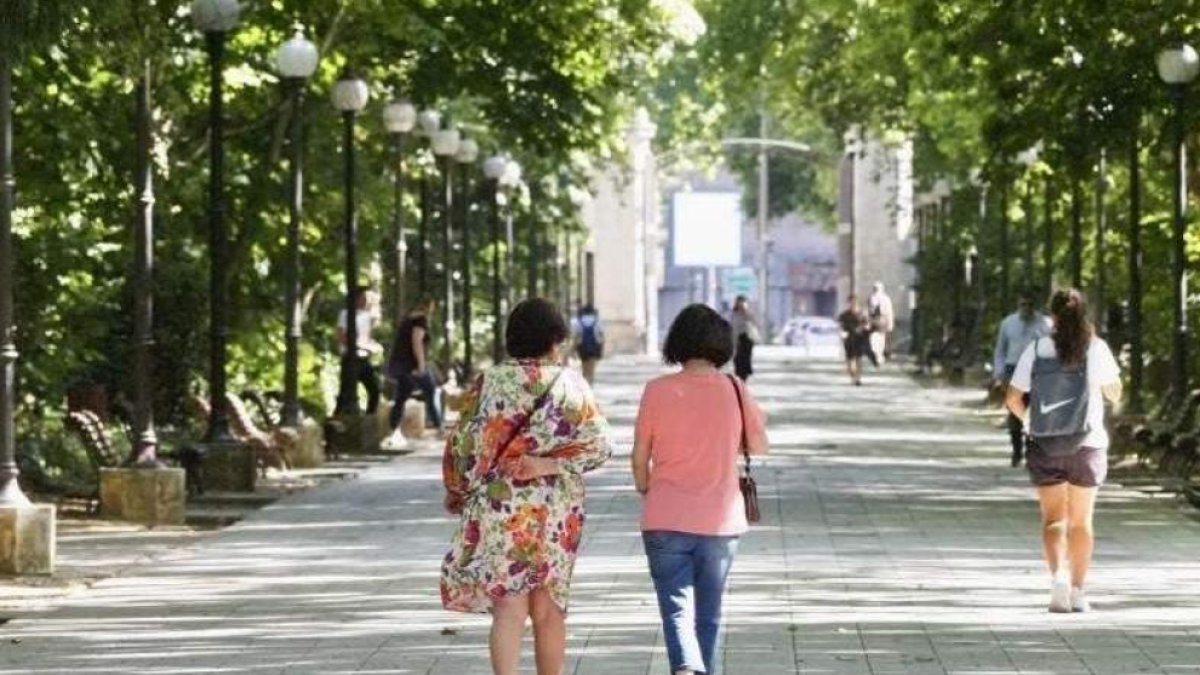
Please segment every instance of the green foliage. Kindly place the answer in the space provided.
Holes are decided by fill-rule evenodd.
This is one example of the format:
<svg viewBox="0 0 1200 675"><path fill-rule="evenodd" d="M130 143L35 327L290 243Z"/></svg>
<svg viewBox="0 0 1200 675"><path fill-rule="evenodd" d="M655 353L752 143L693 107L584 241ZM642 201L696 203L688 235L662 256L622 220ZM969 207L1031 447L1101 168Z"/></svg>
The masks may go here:
<svg viewBox="0 0 1200 675"><path fill-rule="evenodd" d="M325 414L331 372L336 371L332 326L342 302L342 120L327 95L343 66L350 65L371 85L372 98L356 127L361 274L376 280L395 246L392 193L393 146L379 119L383 101L400 94L441 110L491 153L502 149L521 161L537 199L521 204L519 216L548 231L578 231L578 209L567 186L581 184L590 167L579 157L612 155L631 102L643 98L677 42L666 5L652 0L550 0L511 6L489 0L438 0L342 2L333 0L272 0L245 4L241 24L229 37L225 67L226 151L226 218L230 232L230 387L281 388L284 337L283 268L287 227L287 124L295 112L274 70L274 52L299 22L321 50L321 63L307 90L305 106L306 174L302 285L306 308L301 366L302 397L311 414ZM24 425L36 436L40 409L58 407L73 382L100 382L117 394L130 386L133 223L137 198L132 187L135 162L134 86L148 72L152 86L155 184L155 361L159 422L185 422L188 394L206 390L208 355L208 58L183 2L172 0L117 0L95 3L2 0L4 53L14 56L15 150L18 207L14 223L18 260L15 291ZM409 140L410 187L422 174L438 181L422 139ZM411 189L402 213L412 232L417 221L419 201ZM431 234L432 265L441 261L437 219ZM485 283L477 280L474 303L484 313ZM516 251L518 271L531 252L523 240ZM475 262L481 266L489 248L476 243ZM460 265L457 256L442 268L451 273Z"/></svg>

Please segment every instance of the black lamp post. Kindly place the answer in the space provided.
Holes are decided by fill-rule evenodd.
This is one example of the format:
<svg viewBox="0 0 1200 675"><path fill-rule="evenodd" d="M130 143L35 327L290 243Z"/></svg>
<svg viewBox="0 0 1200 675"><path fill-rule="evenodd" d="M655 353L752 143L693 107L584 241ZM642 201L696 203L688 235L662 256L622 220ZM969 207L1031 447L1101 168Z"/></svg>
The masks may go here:
<svg viewBox="0 0 1200 675"><path fill-rule="evenodd" d="M384 126L393 138L393 236L395 240L395 251L393 288L391 301L393 319L397 327L403 319L406 311L407 257L408 245L406 228L403 215L403 204L404 182L406 175L404 155L406 137L415 127L417 120L417 111L414 105L406 99L396 99L385 106L383 113Z"/></svg>
<svg viewBox="0 0 1200 675"><path fill-rule="evenodd" d="M1130 389L1127 409L1130 414L1141 414L1143 410L1142 392L1144 369L1144 345L1142 333L1142 286L1143 258L1141 236L1141 196L1140 147L1137 134L1133 133L1130 138L1129 155L1129 226L1128 239L1129 293L1127 322L1130 348Z"/></svg>
<svg viewBox="0 0 1200 675"><path fill-rule="evenodd" d="M277 67L286 84L292 104L289 134L290 140L289 221L287 235L287 252L285 268L285 303L287 314L284 371L284 393L281 419L282 425L296 427L302 422L299 401L299 345L302 335L300 287L301 252L301 225L303 217L303 102L305 85L316 69L319 57L316 47L298 29L293 38L284 43L277 52Z"/></svg>
<svg viewBox="0 0 1200 675"><path fill-rule="evenodd" d="M1183 107L1186 88L1200 71L1200 57L1190 45L1182 44L1159 52L1156 65L1161 79L1168 85L1174 106L1173 127L1173 226L1172 249L1173 310L1172 393L1176 401L1183 401L1189 381L1187 352L1188 332L1186 313L1187 291L1187 279L1185 243L1186 225L1186 187Z"/></svg>
<svg viewBox="0 0 1200 675"><path fill-rule="evenodd" d="M515 305L518 290L516 280L517 276L516 261L516 238L514 204L518 192L526 187L523 182L523 170L520 164L513 160L509 159L504 174L500 180L501 184L507 188L505 198L506 277L509 281L507 296L509 310Z"/></svg>
<svg viewBox="0 0 1200 675"><path fill-rule="evenodd" d="M25 506L30 503L18 484L18 470L15 457L14 415L16 362L18 357L15 341L15 329L13 321L13 280L12 219L15 183L12 146L12 65L6 49L0 49L0 506ZM0 28L5 33L9 28Z"/></svg>
<svg viewBox="0 0 1200 675"><path fill-rule="evenodd" d="M488 216L490 227L490 235L492 246L491 272L492 278L491 301L493 318L492 343L492 358L494 363L499 363L504 355L502 333L502 315L501 230L499 207L499 189L500 183L506 172L508 161L504 156L495 155L484 161L483 170L487 183Z"/></svg>
<svg viewBox="0 0 1200 675"><path fill-rule="evenodd" d="M479 155L479 146L473 139L465 138L460 143L455 159L459 168L459 221L460 233L461 270L463 286L462 293L462 307L464 358L464 375L469 378L473 372L472 298L473 294L471 257L473 253L472 248L470 218L471 220L471 179L469 169L477 160Z"/></svg>
<svg viewBox="0 0 1200 675"><path fill-rule="evenodd" d="M191 8L194 23L205 35L210 67L210 97L209 106L210 140L209 210L210 288L210 417L206 441L213 443L233 442L226 407L226 373L229 305L228 284L227 236L223 184L223 63L227 33L237 25L240 9L238 0L193 0Z"/></svg>
<svg viewBox="0 0 1200 675"><path fill-rule="evenodd" d="M133 444L130 460L137 466L158 467L157 453L158 440L155 429L153 411L153 350L154 346L153 323L153 218L154 212L153 171L151 157L152 133L151 105L152 69L149 60L142 63L142 74L135 88L137 145L135 163L135 189L138 196L137 216L134 227L134 310L135 318L133 354L134 377Z"/></svg>
<svg viewBox="0 0 1200 675"><path fill-rule="evenodd" d="M430 292L429 283L429 251L431 246L430 229L434 207L434 200L431 181L427 171L423 171L420 182L420 200L421 208L418 230L417 267L418 295L422 298L428 297ZM418 122L420 133L430 139L431 143L434 135L441 127L441 114L434 109L425 109L418 114Z"/></svg>
<svg viewBox="0 0 1200 675"><path fill-rule="evenodd" d="M1107 338L1108 328L1107 285L1106 251L1107 213L1106 205L1107 175L1107 148L1101 148L1097 166L1096 189L1096 202L1095 265L1095 306L1094 313L1098 333Z"/></svg>
<svg viewBox="0 0 1200 675"><path fill-rule="evenodd" d="M453 163L461 142L461 133L455 128L439 129L432 137L433 152L437 156L443 178L443 211L442 215L443 235L442 245L444 322L442 353L443 366L448 370L452 367L453 351L453 342L455 330L454 311L454 284L452 268L453 214Z"/></svg>
<svg viewBox="0 0 1200 675"><path fill-rule="evenodd" d="M1040 143L1020 153L1015 160L1025 168L1025 189L1023 197L1022 208L1024 214L1022 235L1024 240L1023 252L1024 276L1024 284L1029 285L1035 277L1034 259L1036 246L1035 235L1033 192L1033 176L1031 172L1034 166L1038 163L1040 154Z"/></svg>
<svg viewBox="0 0 1200 675"><path fill-rule="evenodd" d="M335 411L338 415L356 415L360 413L356 388L358 364L357 347L358 343L356 293L358 272L357 249L357 225L355 203L355 172L354 131L357 114L365 107L369 97L367 82L357 78L347 69L341 75L333 87L332 98L334 105L342 114L344 125L344 198L345 296L346 329L341 361L340 386Z"/></svg>

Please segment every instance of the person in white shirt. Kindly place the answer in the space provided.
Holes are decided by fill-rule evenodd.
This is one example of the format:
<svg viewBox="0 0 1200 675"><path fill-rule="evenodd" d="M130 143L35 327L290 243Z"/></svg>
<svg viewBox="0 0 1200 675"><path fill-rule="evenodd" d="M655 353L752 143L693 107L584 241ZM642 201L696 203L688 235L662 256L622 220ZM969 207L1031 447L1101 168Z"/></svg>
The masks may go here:
<svg viewBox="0 0 1200 675"><path fill-rule="evenodd" d="M891 356L890 343L890 334L894 331L895 325L894 310L892 300L885 290L885 285L880 281L875 281L872 294L868 299L867 308L872 330L869 337L871 348L876 357L876 364L883 363Z"/></svg>
<svg viewBox="0 0 1200 675"><path fill-rule="evenodd" d="M1007 316L1001 323L998 331L993 362L993 386L1007 388L1019 358L1026 348L1034 341L1050 334L1052 326L1050 318L1035 309L1033 294L1027 290L1018 295L1018 311ZM1011 464L1014 468L1019 466L1024 456L1025 446L1024 431L1021 421L1010 413L1007 419L1007 425L1012 449Z"/></svg>
<svg viewBox="0 0 1200 675"><path fill-rule="evenodd" d="M356 304L355 321L356 336L355 365L355 378L366 390L368 395L367 414L374 414L379 404L380 394L378 377L371 360L374 355L382 353L384 347L371 336L377 317L370 311L367 293L369 288L365 286L357 286L354 291ZM337 339L339 347L344 356L347 348L347 322L346 309L339 313L337 327Z"/></svg>
<svg viewBox="0 0 1200 675"><path fill-rule="evenodd" d="M1049 420L1054 411L1075 402L1074 419L1082 421L1066 434L1031 437L1027 463L1029 475L1038 492L1042 516L1044 552L1052 578L1050 612L1082 612L1090 609L1084 590L1094 547L1093 512L1098 489L1106 477L1109 439L1104 422L1105 400L1119 402L1122 389L1119 367L1107 343L1096 335L1086 316L1086 301L1078 289L1056 291L1049 306L1055 327L1050 338L1039 339L1027 347L1019 359L1010 382L1006 403L1012 413L1023 419L1033 414L1035 421ZM1086 402L1075 397L1049 404L1038 396L1040 386L1049 389L1071 377L1076 378L1079 396L1086 395ZM1039 408L1031 412L1026 393ZM1084 368L1085 382L1078 379L1079 368ZM1046 364L1035 369L1036 362Z"/></svg>

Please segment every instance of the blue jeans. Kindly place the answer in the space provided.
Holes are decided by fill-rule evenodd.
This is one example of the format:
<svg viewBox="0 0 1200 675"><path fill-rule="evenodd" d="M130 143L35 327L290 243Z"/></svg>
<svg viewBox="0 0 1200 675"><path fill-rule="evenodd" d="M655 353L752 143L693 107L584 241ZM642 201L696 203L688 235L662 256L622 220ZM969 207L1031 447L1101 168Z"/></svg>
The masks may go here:
<svg viewBox="0 0 1200 675"><path fill-rule="evenodd" d="M672 672L683 669L712 674L716 672L716 656L722 609L722 598L726 581L738 544L737 536L711 536L669 531L645 531L643 539L663 623L664 639Z"/></svg>
<svg viewBox="0 0 1200 675"><path fill-rule="evenodd" d="M409 373L403 373L396 378L396 387L395 398L390 415L390 422L393 429L398 427L403 418L404 405L418 388L423 392L426 408L427 422L440 429L443 425L437 403L437 387L431 374L427 372L416 376Z"/></svg>

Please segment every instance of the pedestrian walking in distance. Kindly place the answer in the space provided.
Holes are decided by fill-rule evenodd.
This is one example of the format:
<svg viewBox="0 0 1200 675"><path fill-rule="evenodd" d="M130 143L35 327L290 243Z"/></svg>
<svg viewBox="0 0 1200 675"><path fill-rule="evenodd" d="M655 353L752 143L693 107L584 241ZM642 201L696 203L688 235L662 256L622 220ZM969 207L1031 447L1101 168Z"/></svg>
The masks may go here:
<svg viewBox="0 0 1200 675"><path fill-rule="evenodd" d="M1035 308L1034 294L1026 289L1018 295L1018 310L1004 318L999 327L993 359L993 386L1007 390L1020 356L1032 342L1050 334L1052 327L1051 319ZM1007 417L1007 423L1012 451L1011 464L1014 468L1020 466L1025 450L1025 434L1021 420L1010 412Z"/></svg>
<svg viewBox="0 0 1200 675"><path fill-rule="evenodd" d="M1029 437L1027 467L1032 483L1036 487L1041 509L1044 552L1052 579L1050 612L1088 612L1085 585L1094 547L1093 513L1097 493L1107 474L1107 451L1109 440L1104 421L1105 410L1104 399L1118 403L1122 389L1119 368L1107 343L1096 335L1087 317L1085 296L1074 288L1055 292L1049 308L1055 325L1049 338L1037 339L1023 351L1013 372L1007 396L1007 408L1024 421Z"/></svg>
<svg viewBox="0 0 1200 675"><path fill-rule="evenodd" d="M573 324L575 352L580 359L584 378L590 385L594 384L595 371L599 360L603 357L604 345L604 332L597 310L590 303L580 308Z"/></svg>
<svg viewBox="0 0 1200 675"><path fill-rule="evenodd" d="M538 675L561 675L564 666L566 635L565 623L572 573L585 519L583 474L601 466L611 455L608 424L599 411L589 386L579 373L562 365L561 350L569 332L560 310L545 299L529 299L518 304L508 318L505 339L509 359L486 370L472 384L463 400L459 422L445 445L443 464L446 509L461 518L442 566L440 587L443 606L452 611L491 613L490 652L493 674L518 674L522 637L527 619L532 619Z"/></svg>
<svg viewBox="0 0 1200 675"><path fill-rule="evenodd" d="M388 447L404 447L405 441L400 433L404 410L408 400L417 390L421 391L425 402L427 423L440 432L442 423L437 394L438 385L434 376L428 356L431 340L429 319L436 305L432 299L422 298L411 310L398 326L394 336L388 362L387 373L396 383L394 404L390 414L390 423L393 431L388 443Z"/></svg>
<svg viewBox="0 0 1200 675"><path fill-rule="evenodd" d="M862 358L871 348L869 343L870 321L867 315L863 312L856 294L851 294L847 299L847 304L844 310L838 315L837 320L840 326L847 372L852 383L857 386L862 385Z"/></svg>
<svg viewBox="0 0 1200 675"><path fill-rule="evenodd" d="M873 361L877 366L891 358L890 336L895 326L894 308L890 296L886 293L885 286L882 281L875 281L872 294L868 299L867 308L869 318L871 323L870 344L871 351L874 356Z"/></svg>
<svg viewBox="0 0 1200 675"><path fill-rule="evenodd" d="M753 373L753 349L760 340L760 332L756 319L750 310L747 297L739 294L736 298L730 317L735 343L735 350L733 359L735 374L745 382Z"/></svg>
<svg viewBox="0 0 1200 675"><path fill-rule="evenodd" d="M764 415L742 382L719 371L733 356L733 327L717 313L701 303L686 307L673 322L664 345L664 361L681 367L679 372L652 380L644 389L637 418L631 465L636 488L643 497L641 524L643 540L663 624L663 633L672 674L716 673L718 638L724 589L740 537L748 528L737 465L744 432L748 453L762 455L768 451Z"/></svg>
<svg viewBox="0 0 1200 675"><path fill-rule="evenodd" d="M380 398L380 389L378 375L371 360L377 354L382 354L383 348L371 335L377 319L370 309L367 293L370 287L359 285L354 288L356 340L353 356L354 374L356 382L362 385L368 395L367 414L374 414L378 406ZM344 309L339 312L337 323L337 342L344 355L347 351L348 329L347 311Z"/></svg>

